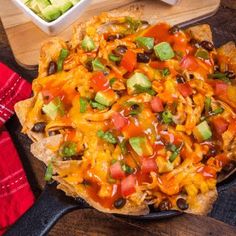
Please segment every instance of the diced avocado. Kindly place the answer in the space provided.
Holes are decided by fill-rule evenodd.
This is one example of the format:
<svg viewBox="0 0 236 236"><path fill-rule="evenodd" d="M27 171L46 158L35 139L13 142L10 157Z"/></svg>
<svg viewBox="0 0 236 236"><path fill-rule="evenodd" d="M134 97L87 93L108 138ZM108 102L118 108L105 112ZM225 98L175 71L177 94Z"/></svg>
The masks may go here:
<svg viewBox="0 0 236 236"><path fill-rule="evenodd" d="M65 113L63 104L59 97L57 97L50 102L50 103L43 105L42 109L45 114L50 118L53 120L59 115L59 116L63 116L64 114Z"/></svg>
<svg viewBox="0 0 236 236"><path fill-rule="evenodd" d="M52 6L58 7L59 10L63 13L69 10L73 5L70 1L66 0L50 0L52 4Z"/></svg>
<svg viewBox="0 0 236 236"><path fill-rule="evenodd" d="M207 122L208 121L203 121L194 128L193 133L194 137L200 142L204 141L210 138L211 138L212 134L211 130Z"/></svg>
<svg viewBox="0 0 236 236"><path fill-rule="evenodd" d="M101 91L97 92L97 93L95 97L95 101L101 104L106 106L110 106L118 99L118 95L112 90L109 90L105 91Z"/></svg>
<svg viewBox="0 0 236 236"><path fill-rule="evenodd" d="M202 48L198 48L195 54L195 56L201 59L207 60L208 58L209 60L209 55L208 51Z"/></svg>
<svg viewBox="0 0 236 236"><path fill-rule="evenodd" d="M146 137L133 137L129 139L129 142L134 151L140 156L148 156L153 154L153 149L152 147L148 141Z"/></svg>
<svg viewBox="0 0 236 236"><path fill-rule="evenodd" d="M137 37L135 40L139 47L141 47L149 50L153 48L154 44L154 38L148 37Z"/></svg>
<svg viewBox="0 0 236 236"><path fill-rule="evenodd" d="M50 3L50 1L46 0L33 0L31 1L27 1L26 4L29 8L31 8L34 12L39 13L48 6L52 5Z"/></svg>
<svg viewBox="0 0 236 236"><path fill-rule="evenodd" d="M93 39L86 35L83 40L81 45L84 51L89 52L94 50L95 49L95 45Z"/></svg>
<svg viewBox="0 0 236 236"><path fill-rule="evenodd" d="M51 5L47 6L45 9L41 10L43 11L41 12L44 18L49 21L52 21L56 19L61 15L61 11L57 8L59 7L57 7Z"/></svg>
<svg viewBox="0 0 236 236"><path fill-rule="evenodd" d="M154 46L154 50L157 57L159 57L161 61L164 61L172 58L176 55L175 54L169 43L166 42L162 42Z"/></svg>
<svg viewBox="0 0 236 236"><path fill-rule="evenodd" d="M92 65L93 71L105 71L106 69L106 67L102 64L98 58L97 58L92 61Z"/></svg>
<svg viewBox="0 0 236 236"><path fill-rule="evenodd" d="M145 88L151 88L152 85L148 78L143 74L138 72L135 73L135 74L128 79L126 83L127 83L127 86L129 90L129 93L135 93L135 85L139 85Z"/></svg>

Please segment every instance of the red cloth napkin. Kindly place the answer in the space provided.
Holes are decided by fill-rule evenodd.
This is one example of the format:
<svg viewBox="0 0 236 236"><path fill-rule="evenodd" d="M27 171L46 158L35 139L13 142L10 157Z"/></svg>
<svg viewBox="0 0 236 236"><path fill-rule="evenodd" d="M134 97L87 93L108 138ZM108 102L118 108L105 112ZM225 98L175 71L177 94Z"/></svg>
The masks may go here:
<svg viewBox="0 0 236 236"><path fill-rule="evenodd" d="M6 229L18 219L34 202L34 196L31 190L17 152L15 148L8 132L2 128L0 130L0 235L2 235ZM14 114L13 105L17 102L30 96L31 90L31 85L25 81L25 80L2 63L0 63L0 127Z"/></svg>

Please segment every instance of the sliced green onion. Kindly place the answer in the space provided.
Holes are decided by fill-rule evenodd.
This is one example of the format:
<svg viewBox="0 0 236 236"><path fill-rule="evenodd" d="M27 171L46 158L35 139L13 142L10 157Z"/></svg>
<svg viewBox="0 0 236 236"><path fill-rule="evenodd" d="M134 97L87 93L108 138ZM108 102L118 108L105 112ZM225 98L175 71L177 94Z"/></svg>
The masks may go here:
<svg viewBox="0 0 236 236"><path fill-rule="evenodd" d="M44 177L45 181L50 181L52 177L53 171L52 165L53 164L49 163L46 170L45 175Z"/></svg>
<svg viewBox="0 0 236 236"><path fill-rule="evenodd" d="M224 112L224 108L220 107L216 109L209 113L209 116L212 116L220 114Z"/></svg>
<svg viewBox="0 0 236 236"><path fill-rule="evenodd" d="M112 77L109 81L110 86L112 86L116 80L117 79L113 77L113 79Z"/></svg>
<svg viewBox="0 0 236 236"><path fill-rule="evenodd" d="M207 122L208 121L203 121L194 128L193 133L194 137L200 142L207 140L212 137L212 133L210 128Z"/></svg>
<svg viewBox="0 0 236 236"><path fill-rule="evenodd" d="M94 50L95 49L95 45L93 39L86 35L83 40L82 43L82 47L84 51L89 52Z"/></svg>
<svg viewBox="0 0 236 236"><path fill-rule="evenodd" d="M122 164L121 167L124 172L128 174L132 174L134 171L134 169L126 164Z"/></svg>
<svg viewBox="0 0 236 236"><path fill-rule="evenodd" d="M165 77L169 75L170 74L170 70L168 68L164 68L161 72L163 77Z"/></svg>
<svg viewBox="0 0 236 236"><path fill-rule="evenodd" d="M88 102L87 101L87 100L81 97L80 100L80 113L84 113L86 111Z"/></svg>
<svg viewBox="0 0 236 236"><path fill-rule="evenodd" d="M209 113L211 108L211 98L210 97L206 97L205 102L205 109L206 113Z"/></svg>
<svg viewBox="0 0 236 236"><path fill-rule="evenodd" d="M108 55L109 60L114 62L118 62L122 59L120 57L115 55L111 53L111 54Z"/></svg>
<svg viewBox="0 0 236 236"><path fill-rule="evenodd" d="M121 152L123 155L127 154L127 149L126 145L127 141L125 140L124 140L118 144L121 150Z"/></svg>
<svg viewBox="0 0 236 236"><path fill-rule="evenodd" d="M149 50L153 48L154 46L154 38L148 37L137 37L135 40L139 48L140 47L141 47Z"/></svg>
<svg viewBox="0 0 236 236"><path fill-rule="evenodd" d="M105 132L101 130L100 129L97 133L97 136L102 139L108 142L108 143L115 144L117 143L117 139L116 138L111 132L107 131Z"/></svg>
<svg viewBox="0 0 236 236"><path fill-rule="evenodd" d="M169 144L167 147L168 150L172 152L172 153L169 158L169 161L172 162L174 161L179 154L184 144L185 143L181 143L181 144L178 148L173 144Z"/></svg>
<svg viewBox="0 0 236 236"><path fill-rule="evenodd" d="M99 59L98 60L97 58L93 60L92 63L93 71L105 71L106 69L106 67L101 63Z"/></svg>
<svg viewBox="0 0 236 236"><path fill-rule="evenodd" d="M64 60L68 57L69 53L70 52L66 49L62 48L57 62L57 71L61 71L63 70L63 66Z"/></svg>
<svg viewBox="0 0 236 236"><path fill-rule="evenodd" d="M59 152L60 156L65 157L71 157L76 155L77 153L77 144L73 142L68 141L64 143L60 148Z"/></svg>
<svg viewBox="0 0 236 236"><path fill-rule="evenodd" d="M173 119L172 121L172 116L171 112L167 110L168 111L164 111L162 114L162 120L165 124L169 124L172 123Z"/></svg>
<svg viewBox="0 0 236 236"><path fill-rule="evenodd" d="M159 57L161 61L164 61L172 58L176 55L175 54L170 44L166 42L162 42L154 46L154 50L157 57Z"/></svg>

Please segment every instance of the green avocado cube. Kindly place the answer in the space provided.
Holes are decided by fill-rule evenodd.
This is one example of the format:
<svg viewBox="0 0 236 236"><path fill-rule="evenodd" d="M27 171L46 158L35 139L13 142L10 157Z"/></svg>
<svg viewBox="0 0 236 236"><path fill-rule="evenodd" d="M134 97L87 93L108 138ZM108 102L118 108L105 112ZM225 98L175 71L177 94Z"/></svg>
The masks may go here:
<svg viewBox="0 0 236 236"><path fill-rule="evenodd" d="M95 101L101 104L106 106L110 106L118 99L118 95L112 90L107 90L105 91L101 91L97 92L95 97Z"/></svg>
<svg viewBox="0 0 236 236"><path fill-rule="evenodd" d="M129 143L134 151L140 156L149 156L153 154L153 149L149 142L148 141L146 137L133 137L129 139Z"/></svg>
<svg viewBox="0 0 236 236"><path fill-rule="evenodd" d="M162 42L154 46L154 50L157 57L159 57L161 61L164 61L172 58L176 55L175 54L170 44L166 42Z"/></svg>
<svg viewBox="0 0 236 236"><path fill-rule="evenodd" d="M42 10L42 12L41 12L44 18L48 21L52 21L57 19L61 14L61 11L56 7L51 5Z"/></svg>
<svg viewBox="0 0 236 236"><path fill-rule="evenodd" d="M54 98L51 102L47 103L49 104L44 104L42 108L43 112L50 118L53 120L55 120L57 116L63 116L65 114L64 107L63 103L62 102L59 97Z"/></svg>
<svg viewBox="0 0 236 236"><path fill-rule="evenodd" d="M137 72L134 75L129 78L126 82L128 90L128 91L130 94L134 94L136 89L136 87L137 85L147 89L150 88L151 88L152 84L151 83L147 77L147 76L141 73Z"/></svg>
<svg viewBox="0 0 236 236"><path fill-rule="evenodd" d="M73 5L70 1L66 0L50 0L52 4L52 6L58 7L61 12L64 13L70 9Z"/></svg>
<svg viewBox="0 0 236 236"><path fill-rule="evenodd" d="M203 121L194 128L193 133L194 137L200 142L207 140L212 137L212 133L210 128L207 122L208 121Z"/></svg>

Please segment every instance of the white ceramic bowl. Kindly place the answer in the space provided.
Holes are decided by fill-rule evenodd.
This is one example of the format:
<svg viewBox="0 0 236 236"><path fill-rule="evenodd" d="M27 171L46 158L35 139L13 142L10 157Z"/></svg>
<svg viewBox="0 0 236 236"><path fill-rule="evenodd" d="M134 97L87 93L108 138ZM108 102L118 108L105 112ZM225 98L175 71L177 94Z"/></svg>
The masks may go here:
<svg viewBox="0 0 236 236"><path fill-rule="evenodd" d="M52 35L54 35L58 33L66 28L76 20L90 3L92 1L90 0L82 0L54 21L50 22L45 21L36 14L29 8L20 0L12 0L13 3L24 12L27 16L31 18L32 21L42 30L46 33Z"/></svg>

